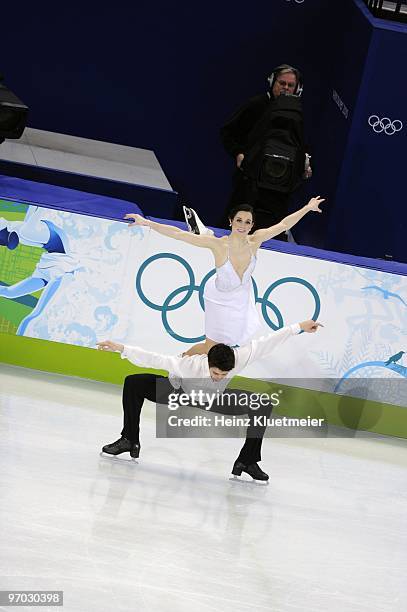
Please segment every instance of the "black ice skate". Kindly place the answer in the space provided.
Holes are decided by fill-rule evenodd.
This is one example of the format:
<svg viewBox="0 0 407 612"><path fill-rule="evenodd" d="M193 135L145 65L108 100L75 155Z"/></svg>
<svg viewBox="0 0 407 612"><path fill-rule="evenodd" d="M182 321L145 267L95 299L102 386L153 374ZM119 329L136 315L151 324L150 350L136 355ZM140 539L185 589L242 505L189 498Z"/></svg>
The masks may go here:
<svg viewBox="0 0 407 612"><path fill-rule="evenodd" d="M268 484L269 476L265 472L261 470L257 463L252 464L247 466L237 460L234 465L232 471L232 475L235 477L231 480L239 480L246 481L242 478L240 478L243 472L249 475L255 482L263 484Z"/></svg>
<svg viewBox="0 0 407 612"><path fill-rule="evenodd" d="M122 437L114 442L110 444L106 445L102 448L102 453L115 456L125 452L129 452L131 457L134 459L139 457L140 449L140 444L132 443L124 437Z"/></svg>

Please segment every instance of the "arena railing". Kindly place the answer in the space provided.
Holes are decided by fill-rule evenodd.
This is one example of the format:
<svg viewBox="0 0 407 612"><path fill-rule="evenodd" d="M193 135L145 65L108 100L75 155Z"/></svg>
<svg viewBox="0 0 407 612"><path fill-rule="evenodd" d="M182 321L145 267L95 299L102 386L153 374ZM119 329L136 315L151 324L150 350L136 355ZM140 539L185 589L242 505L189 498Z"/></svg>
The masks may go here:
<svg viewBox="0 0 407 612"><path fill-rule="evenodd" d="M378 18L402 22L407 23L407 0L399 0L395 1L383 0L365 0L365 3L373 15Z"/></svg>

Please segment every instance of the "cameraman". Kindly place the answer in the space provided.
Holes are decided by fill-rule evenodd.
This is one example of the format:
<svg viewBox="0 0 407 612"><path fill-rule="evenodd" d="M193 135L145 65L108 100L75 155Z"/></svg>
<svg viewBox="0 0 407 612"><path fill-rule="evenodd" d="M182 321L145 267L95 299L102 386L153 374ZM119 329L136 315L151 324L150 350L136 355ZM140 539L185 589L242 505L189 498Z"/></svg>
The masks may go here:
<svg viewBox="0 0 407 612"><path fill-rule="evenodd" d="M255 229L268 227L277 223L286 216L291 193L297 188L304 178L309 178L312 173L305 150L300 96L302 92L302 80L299 70L283 63L275 69L268 79L270 89L267 93L250 99L221 129L221 137L225 150L234 158L236 166L233 182L233 190L229 203L229 209L244 204L252 204L256 216ZM278 235L276 239L287 240L286 233Z"/></svg>

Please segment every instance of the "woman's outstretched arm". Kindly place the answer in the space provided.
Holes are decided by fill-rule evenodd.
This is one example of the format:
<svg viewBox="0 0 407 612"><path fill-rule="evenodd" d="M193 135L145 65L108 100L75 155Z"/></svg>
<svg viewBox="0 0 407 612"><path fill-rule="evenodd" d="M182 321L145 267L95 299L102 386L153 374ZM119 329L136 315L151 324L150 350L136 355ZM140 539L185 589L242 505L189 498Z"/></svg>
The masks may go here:
<svg viewBox="0 0 407 612"><path fill-rule="evenodd" d="M312 211L321 213L322 212L319 207L325 200L318 196L317 197L311 198L307 204L297 211L287 216L279 223L268 228L258 230L253 233L252 240L256 245L258 247L265 241L270 239L277 235L290 229L304 217L308 212Z"/></svg>
<svg viewBox="0 0 407 612"><path fill-rule="evenodd" d="M177 227L152 221L145 218L137 214L126 214L124 219L133 219L134 224L150 227L155 231L165 236L173 238L199 247L212 249L215 248L219 239L213 236L192 234Z"/></svg>

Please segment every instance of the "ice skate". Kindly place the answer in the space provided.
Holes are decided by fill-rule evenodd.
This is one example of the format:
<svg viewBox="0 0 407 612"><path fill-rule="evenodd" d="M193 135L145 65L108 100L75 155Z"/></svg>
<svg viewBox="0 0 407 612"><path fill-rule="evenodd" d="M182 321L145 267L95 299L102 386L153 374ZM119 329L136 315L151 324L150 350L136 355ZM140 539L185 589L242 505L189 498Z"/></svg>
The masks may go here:
<svg viewBox="0 0 407 612"><path fill-rule="evenodd" d="M118 455L129 451L131 459L136 459L139 457L140 449L140 443L132 443L122 436L121 438L110 444L103 446L101 453L100 452L101 456L112 456L116 457Z"/></svg>
<svg viewBox="0 0 407 612"><path fill-rule="evenodd" d="M261 470L257 463L252 464L247 466L237 460L234 465L232 471L232 476L229 480L260 484L264 485L268 485L269 476L265 472ZM253 480L248 480L247 478L242 476L242 472L250 476Z"/></svg>
<svg viewBox="0 0 407 612"><path fill-rule="evenodd" d="M194 209L183 206L183 210L187 226L189 232L199 235L214 235L214 232L206 227L202 222Z"/></svg>

